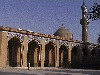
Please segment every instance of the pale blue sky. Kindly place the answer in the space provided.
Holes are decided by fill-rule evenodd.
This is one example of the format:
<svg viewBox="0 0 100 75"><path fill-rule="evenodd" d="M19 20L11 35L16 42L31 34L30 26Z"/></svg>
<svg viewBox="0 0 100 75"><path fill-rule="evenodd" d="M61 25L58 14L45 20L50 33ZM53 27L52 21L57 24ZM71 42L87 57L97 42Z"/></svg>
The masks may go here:
<svg viewBox="0 0 100 75"><path fill-rule="evenodd" d="M61 27L62 23L67 28L73 33L75 41L76 40L81 40L81 24L80 26L81 10L82 0L0 0L0 26L9 26L11 27L20 28L28 30L33 30L31 31L47 34L53 34L57 29ZM89 41L92 42L96 43L97 42L98 34L100 34L100 20L96 20L98 21L90 21L89 28ZM85 4L87 5L88 9L93 5L96 3L100 4L100 0L85 0Z"/></svg>

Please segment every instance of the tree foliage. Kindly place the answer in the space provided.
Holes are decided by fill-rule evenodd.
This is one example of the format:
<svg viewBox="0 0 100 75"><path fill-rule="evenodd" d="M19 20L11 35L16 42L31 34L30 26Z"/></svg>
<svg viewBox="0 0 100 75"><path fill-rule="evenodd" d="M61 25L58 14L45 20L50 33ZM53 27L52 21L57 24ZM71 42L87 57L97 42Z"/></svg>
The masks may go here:
<svg viewBox="0 0 100 75"><path fill-rule="evenodd" d="M92 21L95 20L100 19L100 5L96 3L95 2L94 7L93 5L90 9L89 15L89 19L92 19Z"/></svg>
<svg viewBox="0 0 100 75"><path fill-rule="evenodd" d="M99 45L100 43L100 34L97 41L98 43Z"/></svg>

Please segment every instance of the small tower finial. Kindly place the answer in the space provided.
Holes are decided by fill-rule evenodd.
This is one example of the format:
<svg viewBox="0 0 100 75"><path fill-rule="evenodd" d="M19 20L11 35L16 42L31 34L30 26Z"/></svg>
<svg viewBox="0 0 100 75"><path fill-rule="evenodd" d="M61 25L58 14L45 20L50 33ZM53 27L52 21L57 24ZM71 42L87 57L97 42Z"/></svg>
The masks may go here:
<svg viewBox="0 0 100 75"><path fill-rule="evenodd" d="M85 5L84 0L83 1L83 5Z"/></svg>
<svg viewBox="0 0 100 75"><path fill-rule="evenodd" d="M63 23L62 26L63 28Z"/></svg>

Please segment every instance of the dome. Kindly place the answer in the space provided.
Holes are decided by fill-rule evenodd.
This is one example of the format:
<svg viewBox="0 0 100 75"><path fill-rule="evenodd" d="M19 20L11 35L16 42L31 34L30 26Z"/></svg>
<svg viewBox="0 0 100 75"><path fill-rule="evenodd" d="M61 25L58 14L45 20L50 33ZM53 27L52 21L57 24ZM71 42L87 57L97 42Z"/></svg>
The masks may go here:
<svg viewBox="0 0 100 75"><path fill-rule="evenodd" d="M70 38L70 41L73 37L72 38L72 33L67 29L64 27L63 28L63 24L62 27L59 28L54 34L54 36L57 36L67 38L69 40Z"/></svg>

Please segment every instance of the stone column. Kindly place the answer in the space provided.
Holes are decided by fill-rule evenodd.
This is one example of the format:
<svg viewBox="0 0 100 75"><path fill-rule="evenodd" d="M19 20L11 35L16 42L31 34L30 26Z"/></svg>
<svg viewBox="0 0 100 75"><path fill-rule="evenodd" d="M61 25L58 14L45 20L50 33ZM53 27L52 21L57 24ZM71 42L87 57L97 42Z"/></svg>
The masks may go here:
<svg viewBox="0 0 100 75"><path fill-rule="evenodd" d="M68 45L69 49L68 50L68 60L70 64L71 62L71 57L72 59L71 55L72 45L69 41Z"/></svg>
<svg viewBox="0 0 100 75"><path fill-rule="evenodd" d="M18 47L17 54L17 67L21 67L21 56L20 58L21 54L21 49L22 48Z"/></svg>
<svg viewBox="0 0 100 75"><path fill-rule="evenodd" d="M42 52L40 52L41 54L41 67L44 67L45 65L45 41L44 37L41 41L41 43L42 47L40 51Z"/></svg>
<svg viewBox="0 0 100 75"><path fill-rule="evenodd" d="M55 66L58 67L59 67L59 47L60 49L59 41L57 39L56 46L57 44L56 51L56 61L54 62L56 62Z"/></svg>
<svg viewBox="0 0 100 75"><path fill-rule="evenodd" d="M22 53L23 63L23 67L27 67L27 58L28 46L28 36L26 34L24 37L24 40L22 44L23 46L22 45L23 49L22 47L23 53L22 51L23 55Z"/></svg>
<svg viewBox="0 0 100 75"><path fill-rule="evenodd" d="M5 31L0 31L0 67L6 67L7 63L7 47L8 43L7 36L7 32Z"/></svg>
<svg viewBox="0 0 100 75"><path fill-rule="evenodd" d="M20 50L20 67L24 66L23 65L23 55L22 57L23 53L23 45L21 43Z"/></svg>
<svg viewBox="0 0 100 75"><path fill-rule="evenodd" d="M38 55L38 49L37 47L34 51L34 67L38 67L38 58L39 60Z"/></svg>
<svg viewBox="0 0 100 75"><path fill-rule="evenodd" d="M38 62L38 66L41 67L41 52L42 46L43 45L39 44L39 50L38 59L39 57Z"/></svg>
<svg viewBox="0 0 100 75"><path fill-rule="evenodd" d="M54 64L54 68L56 66L56 62L57 56L57 46L54 47L55 55L54 53L55 57L54 62L55 60Z"/></svg>

